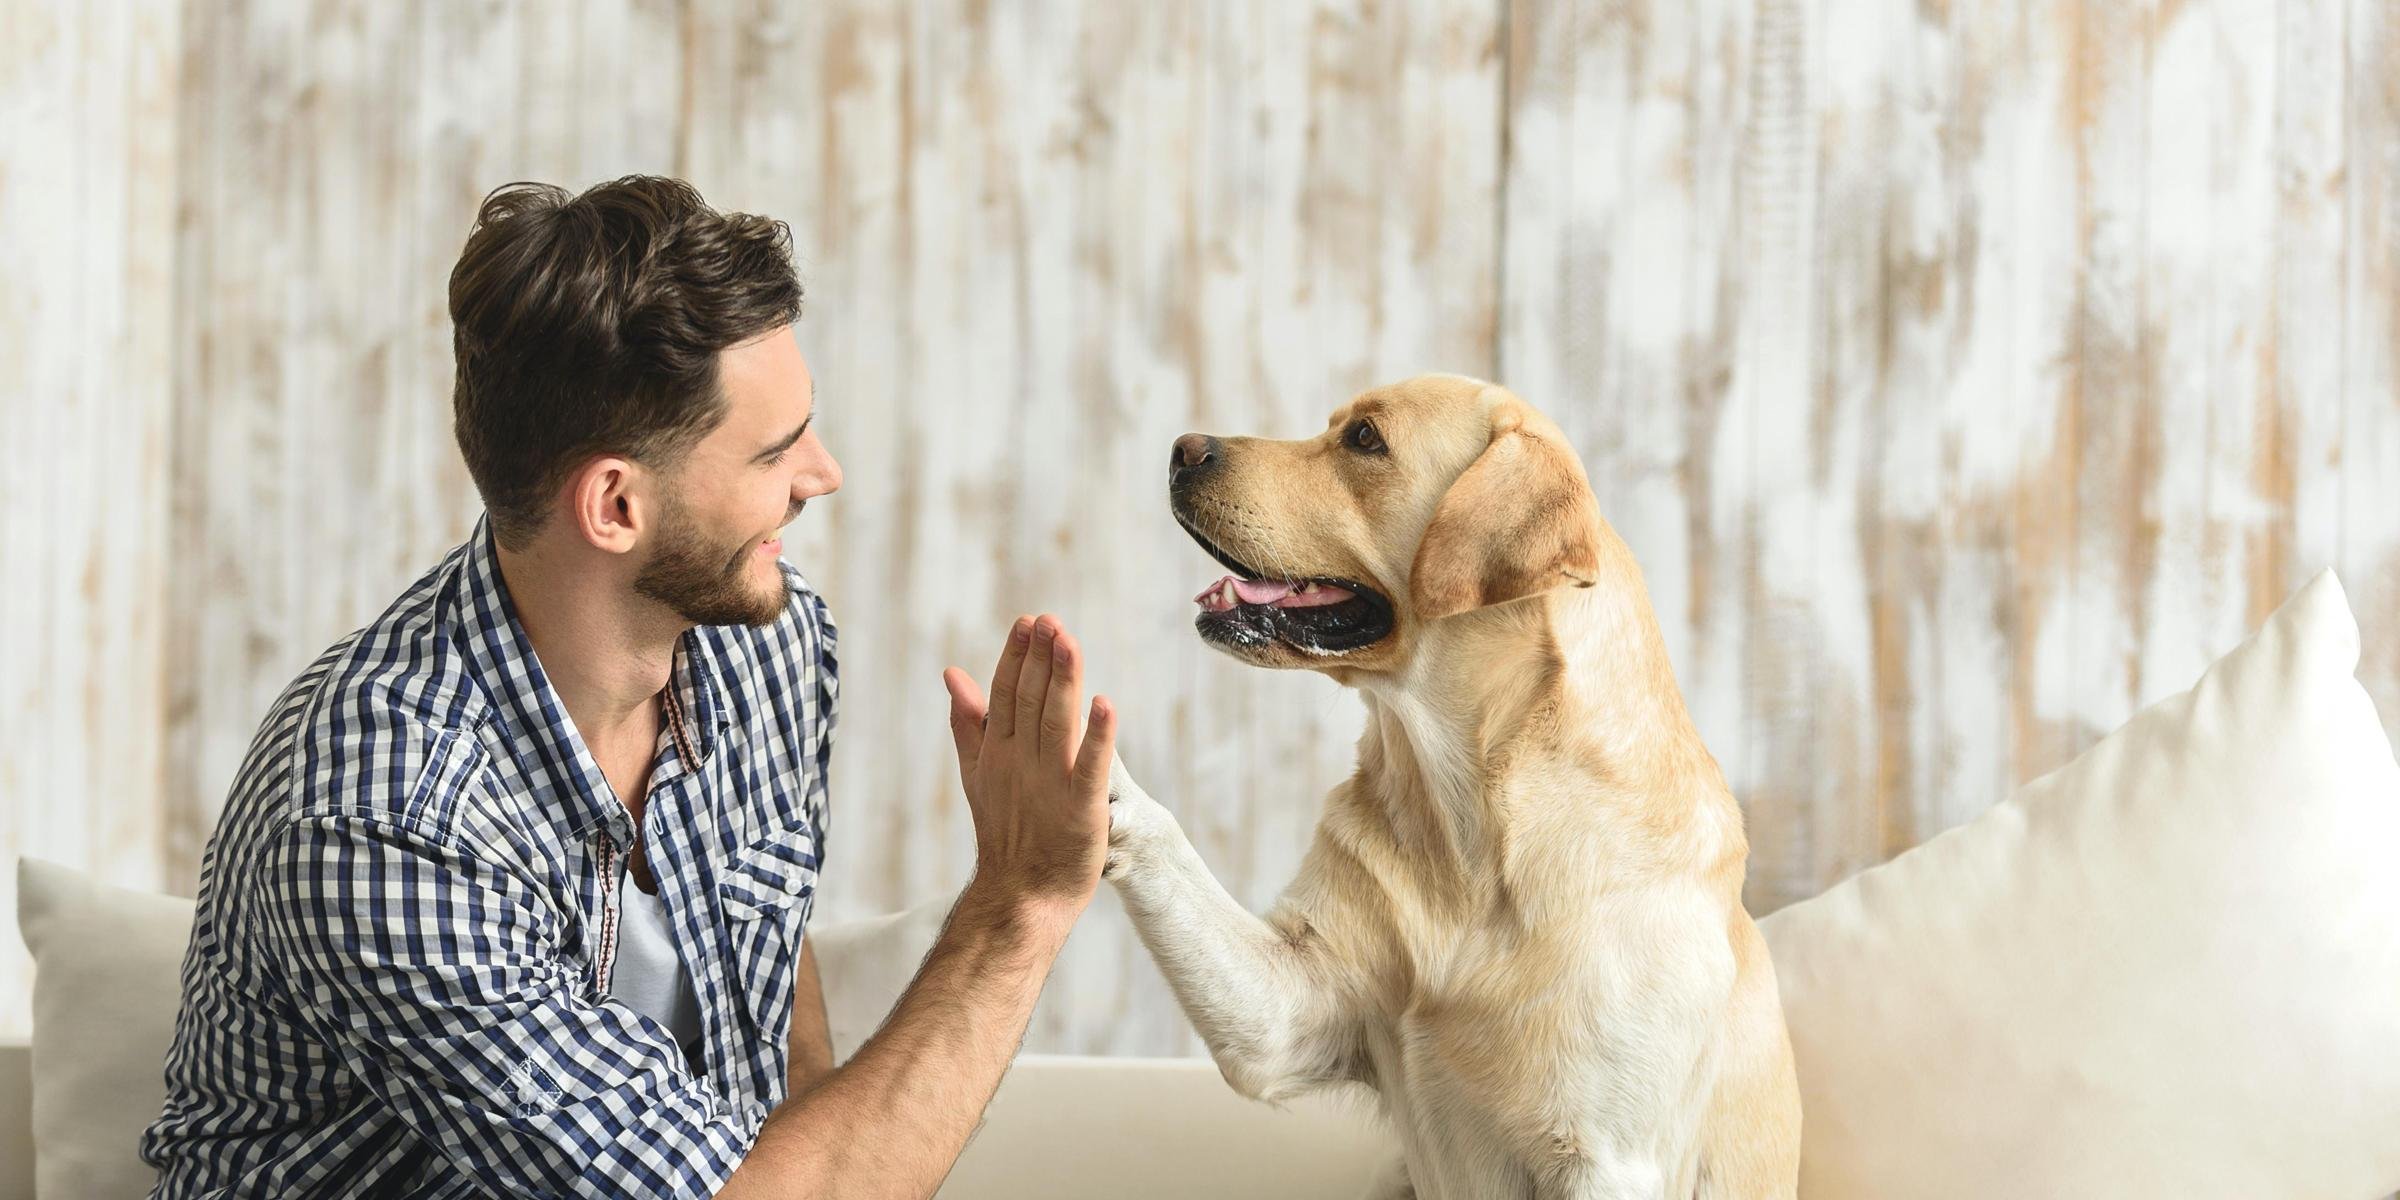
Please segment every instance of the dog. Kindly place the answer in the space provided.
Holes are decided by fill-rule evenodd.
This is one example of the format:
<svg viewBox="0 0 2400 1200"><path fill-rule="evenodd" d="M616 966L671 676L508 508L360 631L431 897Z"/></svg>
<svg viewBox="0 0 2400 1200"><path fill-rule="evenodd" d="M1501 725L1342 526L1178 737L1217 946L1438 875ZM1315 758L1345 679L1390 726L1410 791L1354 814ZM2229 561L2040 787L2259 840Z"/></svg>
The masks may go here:
<svg viewBox="0 0 2400 1200"><path fill-rule="evenodd" d="M1230 1086L1268 1103L1345 1082L1371 1086L1404 1151L1366 1194L1391 1199L1666 1197L1727 1200L1796 1195L1801 1113L1792 1053L1766 944L1740 901L1747 853L1742 814L1687 714L1636 561L1600 513L1580 459L1554 423L1503 386L1442 374L1366 391L1335 412L1321 435L1296 441L1186 434L1173 445L1169 493L1175 520L1232 574L1198 596L1197 632L1213 647L1258 667L1318 670L1360 693L1368 710L1355 773L1331 791L1299 872L1263 918L1246 911L1211 874L1170 814L1115 762L1104 873Z"/></svg>

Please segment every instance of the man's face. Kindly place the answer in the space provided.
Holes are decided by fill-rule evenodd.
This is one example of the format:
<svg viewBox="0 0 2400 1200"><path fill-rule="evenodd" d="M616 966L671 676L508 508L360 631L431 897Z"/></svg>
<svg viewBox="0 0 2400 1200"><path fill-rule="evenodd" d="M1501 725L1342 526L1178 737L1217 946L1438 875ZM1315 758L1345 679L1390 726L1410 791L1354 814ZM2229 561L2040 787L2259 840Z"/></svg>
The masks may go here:
<svg viewBox="0 0 2400 1200"><path fill-rule="evenodd" d="M780 528L798 515L808 499L839 489L841 468L819 440L814 424L813 381L791 325L720 352L720 374L727 401L725 418L686 457L674 473L660 481L660 525L653 550L634 580L634 588L698 625L770 625L784 610L785 590L779 566Z"/></svg>

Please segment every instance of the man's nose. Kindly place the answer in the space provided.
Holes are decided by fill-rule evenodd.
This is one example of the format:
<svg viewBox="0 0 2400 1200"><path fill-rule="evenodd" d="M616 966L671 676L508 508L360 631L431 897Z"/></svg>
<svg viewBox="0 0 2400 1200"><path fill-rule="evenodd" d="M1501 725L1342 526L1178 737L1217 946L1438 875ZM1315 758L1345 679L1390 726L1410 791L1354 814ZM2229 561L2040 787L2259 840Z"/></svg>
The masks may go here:
<svg viewBox="0 0 2400 1200"><path fill-rule="evenodd" d="M804 470L794 476L792 482L792 494L795 504L804 503L808 499L838 491L843 481L843 473L838 461L826 453L813 470Z"/></svg>
<svg viewBox="0 0 2400 1200"><path fill-rule="evenodd" d="M1217 438L1197 433L1188 433L1175 440L1170 457L1170 484L1179 484L1214 464L1222 461L1222 446Z"/></svg>

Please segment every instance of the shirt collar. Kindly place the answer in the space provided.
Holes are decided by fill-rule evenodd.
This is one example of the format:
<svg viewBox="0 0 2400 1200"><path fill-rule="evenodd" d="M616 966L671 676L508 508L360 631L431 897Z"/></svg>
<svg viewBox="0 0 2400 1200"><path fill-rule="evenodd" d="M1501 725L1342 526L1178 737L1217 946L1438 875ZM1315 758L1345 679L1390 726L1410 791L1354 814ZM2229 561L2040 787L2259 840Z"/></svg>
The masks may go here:
<svg viewBox="0 0 2400 1200"><path fill-rule="evenodd" d="M493 714L506 741L537 786L538 800L570 837L579 839L604 822L622 845L629 843L633 832L629 813L617 798L566 711L525 632L499 567L488 514L480 515L467 547L461 579L460 641L471 672L492 703ZM721 653L707 627L694 626L677 639L668 685L675 689L695 751L703 762L711 758L724 723L719 675ZM662 727L668 755L677 754Z"/></svg>

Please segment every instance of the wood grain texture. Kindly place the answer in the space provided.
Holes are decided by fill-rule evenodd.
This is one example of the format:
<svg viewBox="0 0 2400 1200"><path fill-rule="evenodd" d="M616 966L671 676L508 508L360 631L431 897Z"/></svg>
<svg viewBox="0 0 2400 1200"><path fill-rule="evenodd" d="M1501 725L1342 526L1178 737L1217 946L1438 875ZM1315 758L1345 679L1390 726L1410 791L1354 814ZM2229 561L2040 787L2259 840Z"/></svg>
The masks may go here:
<svg viewBox="0 0 2400 1200"><path fill-rule="evenodd" d="M2339 568L2368 633L2363 675L2389 715L2398 676L2376 614L2392 610L2389 503L2400 460L2391 425L2390 174L2389 17L2373 6L2321 2L1905 4L1882 0L1739 4L1512 4L1501 372L1575 431L1608 514L1643 561L1692 710L1750 813L1753 909L1771 910L1969 818L2017 784L2063 763L2144 704L2183 688L2318 567Z"/></svg>
<svg viewBox="0 0 2400 1200"><path fill-rule="evenodd" d="M66 862L125 886L157 886L167 863L160 841L165 777L178 768L162 737L167 715L164 658L177 557L167 524L174 478L169 465L171 322L178 164L178 8L165 0L88 6L0 0L0 423L7 431L0 457L0 865L0 913L16 913L15 859L20 852ZM30 1026L30 960L10 918L0 939L0 1037L24 1037Z"/></svg>
<svg viewBox="0 0 2400 1200"><path fill-rule="evenodd" d="M1241 669L1190 635L1187 596L1217 573L1165 514L1162 460L1182 431L1303 436L1355 388L1430 368L1497 376L1552 413L1581 449L1605 512L1641 559L1690 708L1749 813L1752 908L1766 912L1958 824L2193 678L2320 566L2338 567L2365 632L2362 676L2389 720L2400 697L2400 131L2400 22L2380 0L1669 0L1153 5L606 0L588 4L0 0L0 249L23 270L0 295L0 390L18 436L0 487L0 856L27 851L188 894L225 792L265 705L323 646L365 622L468 531L478 510L449 433L446 279L481 195L514 178L583 186L637 170L688 177L717 205L790 220L809 298L801 329L846 485L792 527L786 551L834 605L846 678L823 914L857 916L952 894L972 864L972 833L943 724L942 666L986 674L1011 616L1060 612L1125 715L1124 754L1244 902L1264 908L1294 870L1323 793L1349 768L1359 708L1324 679ZM1200 1049L1106 891L1056 971L1029 1050L1166 1054ZM27 966L15 937L0 938L0 1038L24 1033Z"/></svg>

